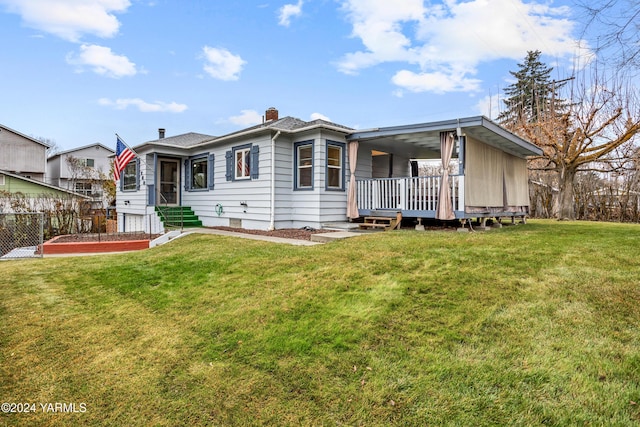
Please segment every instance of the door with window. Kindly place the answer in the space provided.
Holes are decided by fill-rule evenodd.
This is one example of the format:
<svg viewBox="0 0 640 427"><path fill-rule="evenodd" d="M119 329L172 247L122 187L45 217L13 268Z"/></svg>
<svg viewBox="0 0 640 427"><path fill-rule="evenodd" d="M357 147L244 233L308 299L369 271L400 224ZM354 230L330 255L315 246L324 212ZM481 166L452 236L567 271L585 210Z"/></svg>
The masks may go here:
<svg viewBox="0 0 640 427"><path fill-rule="evenodd" d="M178 205L179 196L178 192L180 187L179 184L179 161L175 159L159 159L159 166L160 172L158 177L159 181L158 183L159 195L157 202L160 205Z"/></svg>

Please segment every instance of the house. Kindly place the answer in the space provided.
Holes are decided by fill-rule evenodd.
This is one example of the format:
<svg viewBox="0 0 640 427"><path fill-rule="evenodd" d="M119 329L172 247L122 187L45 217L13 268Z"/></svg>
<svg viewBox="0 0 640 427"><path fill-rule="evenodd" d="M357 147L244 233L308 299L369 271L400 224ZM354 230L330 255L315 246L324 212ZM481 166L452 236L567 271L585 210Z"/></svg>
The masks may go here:
<svg viewBox="0 0 640 427"><path fill-rule="evenodd" d="M46 156L49 146L46 144L3 125L0 125L0 169L9 173L21 176L38 181L44 181L46 170Z"/></svg>
<svg viewBox="0 0 640 427"><path fill-rule="evenodd" d="M72 191L50 185L41 181L29 178L6 171L0 169L0 212L4 213L16 211L14 204L18 202L17 210L21 211L36 212L41 212L45 210L52 210L56 200L65 202L69 201L75 205L75 202L86 201L88 198Z"/></svg>
<svg viewBox="0 0 640 427"><path fill-rule="evenodd" d="M317 229L330 222L341 222L383 212L396 212L405 217L424 218L457 219L525 216L529 207L526 156L541 155L540 149L500 127L484 116L437 122L363 130L356 130L323 120L304 121L293 117L280 118L275 107L266 110L265 123L219 137L197 134L188 134L165 138L162 129L158 139L133 147L139 156L125 168L117 190L117 211L120 231L132 231L133 226L159 233L163 227L162 221L172 207L188 208L197 218L197 224L262 229L312 227ZM422 159L440 159L443 165L455 164L457 173L434 176L418 176L417 162Z"/></svg>
<svg viewBox="0 0 640 427"><path fill-rule="evenodd" d="M96 143L57 153L47 159L47 183L67 189L103 202L107 206L111 200L106 200L103 190L103 182L113 180L110 173L111 163L111 157L115 154L114 150L99 143Z"/></svg>

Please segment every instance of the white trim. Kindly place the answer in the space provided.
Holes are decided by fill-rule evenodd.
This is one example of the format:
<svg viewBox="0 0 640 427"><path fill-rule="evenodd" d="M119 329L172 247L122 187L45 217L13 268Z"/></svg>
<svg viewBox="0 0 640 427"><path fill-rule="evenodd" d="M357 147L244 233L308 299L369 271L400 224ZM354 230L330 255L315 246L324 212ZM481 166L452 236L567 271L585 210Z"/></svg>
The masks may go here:
<svg viewBox="0 0 640 427"><path fill-rule="evenodd" d="M239 148L233 151L234 155L234 180L242 180L251 179L251 146L247 147ZM238 176L238 157L239 153L241 155L241 159L242 165L241 169L242 175ZM244 172L248 172L245 176ZM248 164L247 161L247 156L248 158Z"/></svg>

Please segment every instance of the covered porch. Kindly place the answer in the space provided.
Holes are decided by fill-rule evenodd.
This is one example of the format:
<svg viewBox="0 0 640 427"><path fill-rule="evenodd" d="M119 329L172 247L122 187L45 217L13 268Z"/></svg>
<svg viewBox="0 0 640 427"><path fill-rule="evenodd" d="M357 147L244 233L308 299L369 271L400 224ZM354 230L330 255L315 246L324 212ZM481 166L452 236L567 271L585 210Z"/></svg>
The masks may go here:
<svg viewBox="0 0 640 427"><path fill-rule="evenodd" d="M528 176L526 162L527 157L543 154L539 148L509 132L485 117L480 116L430 123L373 129L353 133L348 136L351 177L348 200L348 215L351 220L382 211L399 212L405 217L451 220L457 219L526 216L529 210ZM423 161L438 166L437 170L420 166Z"/></svg>
<svg viewBox="0 0 640 427"><path fill-rule="evenodd" d="M356 179L357 204L359 216L365 216L379 210L400 211L404 217L436 218L439 194L441 190L442 176L416 176L418 177ZM449 191L452 209L456 218L464 218L464 175L449 175Z"/></svg>

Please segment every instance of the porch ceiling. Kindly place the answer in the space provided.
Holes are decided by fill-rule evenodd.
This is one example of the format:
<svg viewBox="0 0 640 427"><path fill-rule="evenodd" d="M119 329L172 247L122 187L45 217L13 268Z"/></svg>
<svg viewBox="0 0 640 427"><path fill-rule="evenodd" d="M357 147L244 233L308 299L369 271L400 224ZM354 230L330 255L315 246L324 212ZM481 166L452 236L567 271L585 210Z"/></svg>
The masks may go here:
<svg viewBox="0 0 640 427"><path fill-rule="evenodd" d="M374 129L355 132L348 135L347 140L351 141L374 142L377 149L392 152L402 151L413 158L440 158L440 131L455 131L459 126L463 134L508 153L522 158L535 155L541 155L542 151L538 147L504 129L484 116L474 117L437 122Z"/></svg>

